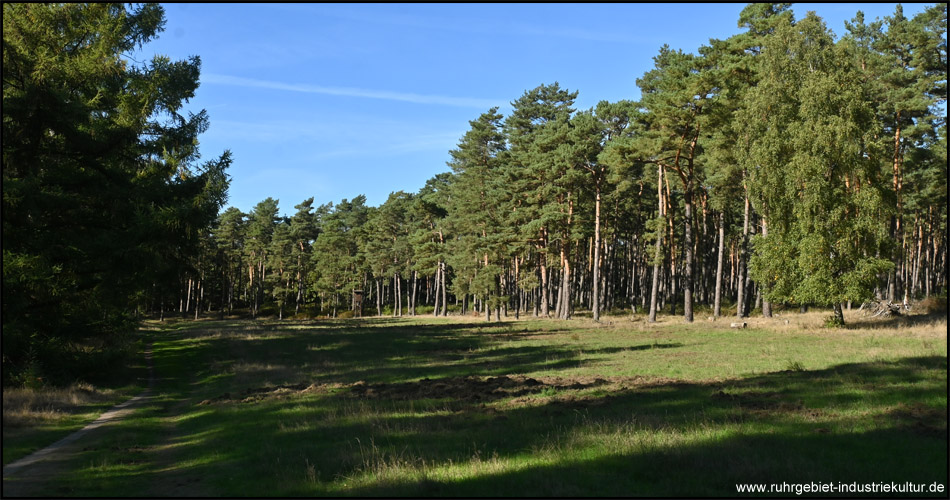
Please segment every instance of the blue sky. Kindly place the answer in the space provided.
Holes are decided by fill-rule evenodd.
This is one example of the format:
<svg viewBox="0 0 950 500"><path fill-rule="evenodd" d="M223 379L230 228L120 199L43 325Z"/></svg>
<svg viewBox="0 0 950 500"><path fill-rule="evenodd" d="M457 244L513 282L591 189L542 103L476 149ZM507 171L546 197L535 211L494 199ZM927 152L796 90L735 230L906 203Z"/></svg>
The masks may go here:
<svg viewBox="0 0 950 500"><path fill-rule="evenodd" d="M202 59L201 85L186 109L209 111L211 128L199 137L203 159L212 159L228 148L233 152L229 204L247 212L268 196L279 199L281 214L292 215L295 205L312 195L317 205L365 194L369 205L383 204L391 191L417 192L432 175L449 170L445 162L472 120L493 105L507 115L512 101L539 84L556 82L579 93L575 109L587 109L601 100L639 99L636 80L652 67L652 58L664 43L691 53L711 38L725 38L740 31L736 23L743 4L165 4L166 30L134 57L140 61L160 53L177 60L196 54ZM794 4L796 19L813 9L839 37L845 32L843 23L862 9L869 20L893 14L895 4ZM908 18L932 4L904 4Z"/></svg>

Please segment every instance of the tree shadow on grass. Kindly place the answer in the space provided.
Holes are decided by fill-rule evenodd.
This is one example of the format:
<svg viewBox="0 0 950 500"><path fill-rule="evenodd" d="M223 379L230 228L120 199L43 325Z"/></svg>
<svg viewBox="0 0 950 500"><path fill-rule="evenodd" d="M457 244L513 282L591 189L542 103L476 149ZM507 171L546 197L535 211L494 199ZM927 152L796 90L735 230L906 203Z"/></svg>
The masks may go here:
<svg viewBox="0 0 950 500"><path fill-rule="evenodd" d="M655 342L650 344L645 344L633 346L619 347L612 347L588 349L583 349L583 352L588 353L611 354L621 352L643 351L655 349L666 349L683 347L684 344L676 342L667 342L661 343Z"/></svg>
<svg viewBox="0 0 950 500"><path fill-rule="evenodd" d="M350 383L362 380L369 382L395 382L427 378L474 375L488 376L544 370L556 370L580 367L583 352L588 357L598 354L597 349L586 350L570 344L558 345L516 345L506 326L462 323L419 325L373 320L373 327L359 326L349 320L342 320L350 326L343 328L288 329L285 335L279 328L267 328L267 336L222 336L204 339L220 347L211 347L223 359L267 359L268 365L243 368L245 377L277 384L308 382L325 383L333 382ZM633 346L629 349L646 349L646 346ZM668 344L657 344L657 347L675 347ZM602 354L613 352L606 349Z"/></svg>
<svg viewBox="0 0 950 500"><path fill-rule="evenodd" d="M625 385L614 380L569 387L566 383L515 377L498 377L460 386L458 377L392 384L344 384L327 391L276 394L273 398L204 406L184 422L193 435L216 429L182 450L195 469L223 495L490 496L736 496L735 483L880 482L946 482L947 460L946 357L932 356L885 362L851 363L814 371L784 371L722 382L647 381ZM449 463L461 468L454 478L447 479ZM307 480L308 467L319 472L319 480Z"/></svg>
<svg viewBox="0 0 950 500"><path fill-rule="evenodd" d="M737 483L884 482L947 483L947 432L946 381L947 357L920 357L888 362L842 364L825 370L772 373L726 383L668 383L629 388L599 397L552 398L540 404L506 409L482 424L483 448L499 467L488 461L483 468L497 471L454 480L439 479L433 472L421 478L392 479L346 492L356 495L484 496L735 496ZM526 450L545 449L553 427L565 442L591 432L595 440L599 429L617 429L601 439L619 441L638 451L616 453L608 449L591 457L562 448L565 459L553 464L503 467ZM394 450L412 443L377 432L377 442L385 439ZM426 462L466 459L449 454L425 457ZM461 425L454 437L464 437L470 429ZM693 433L701 439L676 439ZM623 431L635 436L624 442ZM775 493L788 497L794 490ZM666 436L651 441L651 435ZM649 443L638 447L638 439Z"/></svg>
<svg viewBox="0 0 950 500"><path fill-rule="evenodd" d="M180 469L203 479L205 489L224 496L321 496L736 496L735 483L829 481L942 481L947 475L947 357L935 356L839 365L824 370L779 372L726 381L696 382L630 377L580 380L576 377L525 377L516 374L576 367L582 358L577 345L511 345L503 335L487 335L467 322L448 334L444 325L407 325L395 320L370 327L341 320L347 326L294 331L294 335L243 338L178 331L158 336L166 349L156 360L159 375L175 366L214 375L207 362L253 360L242 368L247 379L274 384L238 386L229 378L212 378L196 386L179 379L163 381L164 389L177 390L179 441L174 453ZM111 485L147 483L163 476L144 459L133 467L119 466L84 472L65 479L70 495L111 493L93 486L98 475L107 475ZM646 345L582 349L595 355L656 347ZM199 405L228 391L230 396ZM672 342L659 348L682 348ZM488 330L503 332L502 324Z"/></svg>
<svg viewBox="0 0 950 500"><path fill-rule="evenodd" d="M884 429L843 435L804 435L760 434L736 435L724 439L643 452L606 454L594 458L520 467L458 480L445 480L426 477L355 489L347 493L359 496L429 496L440 497L477 496L585 497L594 496L630 497L708 497L765 496L794 497L797 485L844 484L878 485L895 483L902 486L909 482L916 485L947 484L946 475L939 468L946 465L946 456L941 460L938 446L930 446L897 456L885 456L879 450L904 448L909 444L906 433L898 429ZM779 489L767 494L740 493L736 486L749 483L764 484L767 489L773 484ZM928 497L927 489L883 494L887 497ZM907 466L921 458L935 460L922 467ZM866 496L880 497L882 489L878 489L876 494L866 489ZM932 497L945 498L947 493L928 493ZM856 494L844 491L837 496L851 497ZM813 460L815 454L822 454L822 460ZM829 462L843 466L827 468ZM876 449L869 448L868 443L875 443ZM870 455L881 459L870 461Z"/></svg>
<svg viewBox="0 0 950 500"><path fill-rule="evenodd" d="M947 314L936 312L935 313L919 314L909 314L900 316L885 318L874 318L868 317L855 319L848 322L843 328L851 330L861 329L882 330L893 330L896 328L910 328L919 326L932 325L936 323L947 321Z"/></svg>

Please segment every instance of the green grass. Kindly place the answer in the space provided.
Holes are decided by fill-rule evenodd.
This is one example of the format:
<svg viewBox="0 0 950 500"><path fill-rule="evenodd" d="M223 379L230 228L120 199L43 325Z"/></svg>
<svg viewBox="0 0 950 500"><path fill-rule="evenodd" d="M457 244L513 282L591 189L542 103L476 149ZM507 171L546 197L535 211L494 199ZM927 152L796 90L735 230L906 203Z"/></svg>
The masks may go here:
<svg viewBox="0 0 950 500"><path fill-rule="evenodd" d="M822 329L822 314L809 314L786 326L780 319L751 321L748 330L728 329L728 321L685 324L670 318L652 326L637 318L608 318L611 324L532 320L485 323L475 318L443 318L288 321L181 321L144 333L154 341L158 397L96 442L91 444L37 494L122 496L131 491L157 496L733 496L736 482L943 482L947 481L947 360L946 321L905 320L868 323L849 317L851 329Z"/></svg>
<svg viewBox="0 0 950 500"><path fill-rule="evenodd" d="M49 445L89 424L111 407L143 391L147 381L147 372L142 355L143 344L139 342L139 355L130 367L113 371L113 382L104 384L76 383L64 388L49 387L37 389L25 388L3 388L3 442L2 463L6 465Z"/></svg>

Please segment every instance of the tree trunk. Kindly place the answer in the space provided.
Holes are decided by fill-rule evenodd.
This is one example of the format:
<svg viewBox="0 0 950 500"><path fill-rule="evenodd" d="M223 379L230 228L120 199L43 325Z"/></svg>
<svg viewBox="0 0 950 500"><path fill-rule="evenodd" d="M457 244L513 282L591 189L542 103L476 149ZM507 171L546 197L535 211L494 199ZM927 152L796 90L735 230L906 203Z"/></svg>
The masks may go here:
<svg viewBox="0 0 950 500"><path fill-rule="evenodd" d="M910 280L910 295L913 299L918 293L918 280L920 273L921 261L924 237L923 226L919 221L919 217L915 217L915 225L917 229L915 232L917 236L916 249L916 253L913 266L912 267L912 276Z"/></svg>
<svg viewBox="0 0 950 500"><path fill-rule="evenodd" d="M902 207L901 190L902 186L901 175L901 164L900 160L901 154L901 147L900 143L901 135L901 128L898 124L895 131L893 157L893 187L896 194L897 212L892 218L891 222L892 236L893 240L898 243L893 257L894 267L889 274L889 280L887 298L888 302L895 302L899 287L898 282L899 273L897 271L900 267L902 263L903 250L902 235ZM901 113L902 112L898 111L896 116L899 125Z"/></svg>
<svg viewBox="0 0 950 500"><path fill-rule="evenodd" d="M657 239L655 245L655 250L651 293L650 310L648 318L648 322L652 323L656 321L656 317L658 306L658 299L662 245L662 240L664 236L664 228L661 226L657 231ZM663 167L658 165L658 210L661 217L665 216L665 206L663 192Z"/></svg>
<svg viewBox="0 0 950 500"><path fill-rule="evenodd" d="M377 312L377 316L382 316L382 299L381 282L381 278L376 278L376 298Z"/></svg>
<svg viewBox="0 0 950 500"><path fill-rule="evenodd" d="M184 304L184 308L183 312L190 312L190 303L192 291L193 280L189 277L188 282L187 291L185 300Z"/></svg>
<svg viewBox="0 0 950 500"><path fill-rule="evenodd" d="M570 305L571 273L570 265L568 255L569 248L565 238L565 243L561 245L560 256L562 269L561 276L561 284L558 291L558 299L556 312L559 319L569 319L570 315Z"/></svg>
<svg viewBox="0 0 950 500"><path fill-rule="evenodd" d="M749 225L749 216L750 204L748 196L748 191L746 191L744 206L743 232L740 244L740 255L737 297L737 317L741 318L747 315L745 306L747 289L746 285L748 272L747 253L747 245Z"/></svg>
<svg viewBox="0 0 950 500"><path fill-rule="evenodd" d="M764 289L762 295L762 311L763 317L770 318L772 317L772 304L765 298ZM764 214L761 218L762 236L764 237L768 235L767 220Z"/></svg>
<svg viewBox="0 0 950 500"><path fill-rule="evenodd" d="M417 293L417 271L413 270L412 273L411 295L409 313L410 316L415 316L416 301Z"/></svg>
<svg viewBox="0 0 950 500"><path fill-rule="evenodd" d="M441 260L439 260L434 280L434 303L433 316L439 316L440 294L440 288Z"/></svg>
<svg viewBox="0 0 950 500"><path fill-rule="evenodd" d="M571 306L572 299L571 295L572 285L572 277L570 259L565 256L564 271L562 275L562 289L561 293L563 298L563 306L561 314L561 319L570 319L571 315Z"/></svg>
<svg viewBox="0 0 950 500"><path fill-rule="evenodd" d="M675 316L676 297L677 289L677 269L676 262L677 250L675 234L675 213L673 203L672 191L670 188L669 179L667 176L664 180L666 188L666 210L669 233L670 280L670 284L668 297L671 305L670 315Z"/></svg>
<svg viewBox="0 0 950 500"><path fill-rule="evenodd" d="M719 213L719 238L717 266L714 301L714 317L719 318L721 315L721 303L722 281L724 258L724 246L725 224L725 215L724 211Z"/></svg>
<svg viewBox="0 0 950 500"><path fill-rule="evenodd" d="M844 320L842 307L841 303L835 302L837 303L833 304L834 317L838 325L843 325L845 324Z"/></svg>
<svg viewBox="0 0 950 500"><path fill-rule="evenodd" d="M501 322L501 283L500 285L501 276L496 274L495 279L495 288L496 302L495 309L496 321Z"/></svg>
<svg viewBox="0 0 950 500"><path fill-rule="evenodd" d="M203 294L202 281L198 280L196 283L196 288L195 297L196 301L195 306L195 314L194 319L197 320L199 316L200 306L200 302L203 298Z"/></svg>
<svg viewBox="0 0 950 500"><path fill-rule="evenodd" d="M592 290L592 307L593 319L596 323L600 321L600 248L601 243L600 228L600 217L601 195L599 184L596 189L595 198L595 224L593 265Z"/></svg>
<svg viewBox="0 0 950 500"><path fill-rule="evenodd" d="M519 288L519 257L514 257L514 293L516 297L515 318L516 320L520 318L520 312L522 305L522 294Z"/></svg>
<svg viewBox="0 0 950 500"><path fill-rule="evenodd" d="M545 256L543 253L543 248L539 248L539 264L541 279L541 285L540 298L541 302L540 309L540 315L548 318L549 314L548 293L549 289L549 282Z"/></svg>
<svg viewBox="0 0 950 500"><path fill-rule="evenodd" d="M693 253L692 212L693 208L691 183L684 188L685 220L684 248L685 252L684 267L684 281L683 285L684 299L684 318L686 322L693 322L693 306L692 302L693 284Z"/></svg>
<svg viewBox="0 0 950 500"><path fill-rule="evenodd" d="M441 271L441 278L442 282L441 286L442 296L442 315L447 317L447 302L446 279L446 263L442 260L440 265Z"/></svg>
<svg viewBox="0 0 950 500"><path fill-rule="evenodd" d="M402 292L403 292L402 287L401 276L397 273L395 279L395 294L396 304L398 312L398 316L402 317L403 313Z"/></svg>

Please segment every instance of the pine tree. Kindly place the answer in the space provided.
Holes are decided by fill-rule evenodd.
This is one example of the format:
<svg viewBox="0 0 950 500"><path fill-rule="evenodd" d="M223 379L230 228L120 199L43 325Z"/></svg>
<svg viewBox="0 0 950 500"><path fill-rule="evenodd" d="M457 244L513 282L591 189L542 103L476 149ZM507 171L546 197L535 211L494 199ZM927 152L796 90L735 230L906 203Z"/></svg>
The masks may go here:
<svg viewBox="0 0 950 500"><path fill-rule="evenodd" d="M245 245L245 265L248 272L248 284L250 288L250 303L252 316L256 318L265 297L265 278L269 263L267 258L270 250L270 245L278 219L278 200L269 197L257 204L248 216Z"/></svg>
<svg viewBox="0 0 950 500"><path fill-rule="evenodd" d="M602 222L602 202L605 195L610 193L613 187L609 180L612 162L623 162L622 156L610 153L603 154L613 141L618 142L625 135L631 116L635 111L631 101L623 101L616 103L601 101L594 111L579 113L573 118L570 141L580 168L587 171L589 178L585 180L585 190L592 191L594 200L592 273L591 308L594 321L599 321L602 304L601 272Z"/></svg>
<svg viewBox="0 0 950 500"><path fill-rule="evenodd" d="M906 231L905 214L914 212L906 207L908 200L916 192L905 187L908 177L915 177L912 164L906 164L906 158L920 154L935 136L935 130L940 124L938 103L946 101L946 5L931 7L910 20L904 16L902 6L898 4L893 15L867 25L861 12L847 25L848 33L844 40L850 47L861 78L873 103L880 130L878 139L888 148L886 169L891 179L897 208L890 222L891 235L896 244L889 252L895 264L888 277L887 299L894 302L902 290L905 303L911 288L908 270L913 257L912 240L918 231L916 224Z"/></svg>
<svg viewBox="0 0 950 500"><path fill-rule="evenodd" d="M704 111L713 91L713 82L708 76L704 57L671 50L665 44L654 58L655 68L636 81L643 94L640 104L645 111L644 120L648 123L642 138L644 159L676 175L681 183L684 207L683 269L684 317L688 323L693 320L693 249L694 241L693 226L694 194L701 175L696 159L700 152L700 139L705 120Z"/></svg>
<svg viewBox="0 0 950 500"><path fill-rule="evenodd" d="M366 226L372 210L365 205L366 197L360 194L351 201L344 199L335 206L328 206L326 210L318 209L318 213L324 212L320 226L320 233L312 246L310 288L323 297L323 309L331 312L334 317L344 296L347 304L353 290L362 285L363 270L370 264L360 242L365 241Z"/></svg>
<svg viewBox="0 0 950 500"><path fill-rule="evenodd" d="M294 284L295 306L294 315L298 314L301 306L305 299L305 278L309 273L310 258L312 245L318 234L316 214L312 213L314 197L310 197L296 206L297 212L291 217L289 230L292 243L290 271L293 275Z"/></svg>
<svg viewBox="0 0 950 500"><path fill-rule="evenodd" d="M199 57L177 62L161 55L137 67L122 55L154 39L164 28L164 10L155 3L130 8L122 4L3 4L3 12L3 330L4 384L16 380L29 366L67 380L83 354L79 344L95 336L113 345L134 329L134 300L148 293L163 297L173 291L179 272L199 250L200 232L210 226L226 198L230 154L200 164L196 137L209 126L206 112L182 117L182 105L195 95L200 69ZM93 363L97 368L117 363Z"/></svg>
<svg viewBox="0 0 950 500"><path fill-rule="evenodd" d="M507 157L505 141L501 129L501 115L497 113L498 108L493 108L470 122L471 128L461 139L456 149L449 151L452 159L448 164L453 169L454 179L450 186L449 217L447 224L455 236L454 246L456 250L452 264L458 278L456 287L465 283L466 289L456 289L456 296L459 292L475 294L484 306L486 319L490 320L490 311L495 308L496 319L500 319L500 306L505 299L500 292L500 279L507 256L507 238L505 224L507 190L502 174Z"/></svg>
<svg viewBox="0 0 950 500"><path fill-rule="evenodd" d="M267 252L268 267L270 271L265 278L264 282L269 289L269 294L274 300L278 308L278 319L283 320L284 307L293 291L293 285L291 280L295 277L293 266L295 265L294 250L295 244L290 231L290 223L286 220L281 220L275 227Z"/></svg>
<svg viewBox="0 0 950 500"><path fill-rule="evenodd" d="M413 199L414 203L410 208L414 214L411 218L415 223L411 229L410 244L413 248L415 259L413 270L425 276L432 274L433 282L431 289L434 316L448 314L445 302L446 281L445 270L446 248L445 219L448 213L445 207L448 202L448 194L452 173L442 173L428 180ZM427 291L427 297L431 294Z"/></svg>
<svg viewBox="0 0 950 500"><path fill-rule="evenodd" d="M550 306L548 299L550 295L549 262L552 253L551 242L559 237L560 230L552 225L565 222L567 197L562 186L557 185L557 176L562 166L554 152L565 140L568 120L574 111L572 107L578 93L564 89L556 82L550 85L541 85L525 93L512 103L512 113L505 121L503 129L510 147L510 153L505 180L512 195L512 211L509 216L509 227L518 228L517 240L528 246L519 253L526 254L533 249L540 283L540 314L548 317Z"/></svg>
<svg viewBox="0 0 950 500"><path fill-rule="evenodd" d="M234 305L235 291L240 291L243 280L242 264L244 251L246 215L234 207L230 207L220 214L213 235L215 245L223 255L225 264L223 269L225 282L221 285L227 290L227 312L231 315Z"/></svg>

